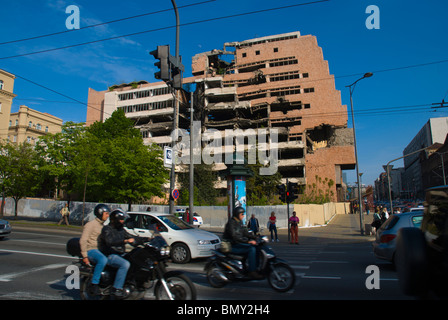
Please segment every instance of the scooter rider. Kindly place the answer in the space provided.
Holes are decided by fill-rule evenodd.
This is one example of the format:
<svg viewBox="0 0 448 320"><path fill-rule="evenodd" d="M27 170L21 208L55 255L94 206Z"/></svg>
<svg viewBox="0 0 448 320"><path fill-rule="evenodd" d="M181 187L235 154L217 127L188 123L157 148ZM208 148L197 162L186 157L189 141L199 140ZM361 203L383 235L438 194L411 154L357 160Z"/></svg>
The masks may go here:
<svg viewBox="0 0 448 320"><path fill-rule="evenodd" d="M223 238L231 242L232 248L232 253L239 254L247 254L248 264L248 276L254 279L260 279L263 277L258 273L256 272L257 264L257 253L256 246L257 242L253 239L256 239L256 236L248 232L247 228L242 223L245 214L245 210L240 206L234 208L232 217L227 223L224 231Z"/></svg>
<svg viewBox="0 0 448 320"><path fill-rule="evenodd" d="M121 209L116 209L111 212L109 218L110 222L109 225L103 227L103 229L99 238L99 249L107 256L108 260L107 264L113 267L118 268L111 293L117 297L124 296L123 287L130 264L127 260L120 256L125 253L125 244L130 243L134 243L135 239L125 231L124 226L123 226L126 215Z"/></svg>

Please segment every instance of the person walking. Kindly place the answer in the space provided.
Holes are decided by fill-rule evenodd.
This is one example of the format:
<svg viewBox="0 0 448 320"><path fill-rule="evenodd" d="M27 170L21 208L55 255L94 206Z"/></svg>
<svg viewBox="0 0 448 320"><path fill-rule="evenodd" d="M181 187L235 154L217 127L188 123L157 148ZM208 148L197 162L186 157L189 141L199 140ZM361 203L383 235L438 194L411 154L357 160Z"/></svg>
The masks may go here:
<svg viewBox="0 0 448 320"><path fill-rule="evenodd" d="M292 215L289 219L290 230L291 238L291 244L299 244L298 237L298 225L300 221L300 219L296 216L296 212L294 210L292 214Z"/></svg>
<svg viewBox="0 0 448 320"><path fill-rule="evenodd" d="M271 216L269 218L268 224L270 233L271 235L271 242L274 242L274 233L275 235L275 239L278 243L279 242L278 235L277 236L276 219L275 212L271 212Z"/></svg>
<svg viewBox="0 0 448 320"><path fill-rule="evenodd" d="M69 225L68 219L70 214L69 207L68 203L66 203L64 207L60 210L61 216L62 216L58 224L58 225L62 225L61 224L64 220L66 224L68 227Z"/></svg>
<svg viewBox="0 0 448 320"><path fill-rule="evenodd" d="M250 219L247 225L248 229L251 231L253 231L254 235L257 235L259 232L259 224L258 219L254 216L256 215L252 214Z"/></svg>

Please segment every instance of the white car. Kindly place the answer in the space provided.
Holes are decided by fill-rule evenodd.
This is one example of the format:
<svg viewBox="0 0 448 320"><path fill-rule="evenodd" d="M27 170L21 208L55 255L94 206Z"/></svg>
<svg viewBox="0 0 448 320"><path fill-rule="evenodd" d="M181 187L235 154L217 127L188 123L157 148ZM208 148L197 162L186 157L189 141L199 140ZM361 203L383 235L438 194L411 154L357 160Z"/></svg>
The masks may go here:
<svg viewBox="0 0 448 320"><path fill-rule="evenodd" d="M130 216L125 222L125 227L126 231L135 236L146 237L152 237L154 232L158 231L160 234L171 247L171 257L174 263L187 263L192 259L213 256L213 251L221 246L221 242L219 237L213 233L195 228L171 214L152 212L126 212Z"/></svg>

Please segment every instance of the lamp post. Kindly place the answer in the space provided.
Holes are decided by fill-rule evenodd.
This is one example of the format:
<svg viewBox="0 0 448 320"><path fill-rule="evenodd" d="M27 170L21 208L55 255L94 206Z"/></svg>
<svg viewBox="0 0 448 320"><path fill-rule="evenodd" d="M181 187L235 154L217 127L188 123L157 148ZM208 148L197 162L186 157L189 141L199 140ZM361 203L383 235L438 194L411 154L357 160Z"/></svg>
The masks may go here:
<svg viewBox="0 0 448 320"><path fill-rule="evenodd" d="M349 88L351 110L353 129L354 144L355 154L356 172L358 188L358 198L360 214L360 229L361 235L364 235L363 223L362 210L362 199L360 182L359 167L357 149L356 137L355 122L353 108L353 92L355 88L356 84L356 83L365 78L371 77L374 74L369 72L370 73L365 73L363 77L361 78L360 78L350 85L345 86Z"/></svg>

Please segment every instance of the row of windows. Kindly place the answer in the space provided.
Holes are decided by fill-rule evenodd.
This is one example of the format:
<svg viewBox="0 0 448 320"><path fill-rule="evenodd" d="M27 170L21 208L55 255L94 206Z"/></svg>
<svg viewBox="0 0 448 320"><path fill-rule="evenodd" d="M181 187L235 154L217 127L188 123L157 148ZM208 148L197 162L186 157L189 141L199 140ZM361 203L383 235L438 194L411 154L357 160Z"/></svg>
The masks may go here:
<svg viewBox="0 0 448 320"><path fill-rule="evenodd" d="M162 87L164 88L159 88L132 92L120 94L118 96L119 101L129 100L155 96L161 95L170 94L172 91L171 87Z"/></svg>
<svg viewBox="0 0 448 320"><path fill-rule="evenodd" d="M42 130L42 125L39 123L33 125L32 121L29 121L28 126L29 128L33 128L33 126L34 126L36 130ZM15 126L17 126L19 125L19 121L17 118L15 121ZM47 125L45 128L45 132L48 132L49 128ZM9 127L13 126L12 125L12 120L10 120L9 123Z"/></svg>
<svg viewBox="0 0 448 320"><path fill-rule="evenodd" d="M315 88L308 88L300 89L300 85L295 87L284 88L272 89L270 91L270 96L279 96L292 95L304 93L310 93L315 92ZM258 90L260 91L251 92L242 94L238 97L240 101L262 98L266 97L268 91L264 90Z"/></svg>
<svg viewBox="0 0 448 320"><path fill-rule="evenodd" d="M166 100L164 101L148 103L133 105L119 107L119 109L122 109L125 113L129 113L142 111L157 110L157 109L172 108L173 106L173 100Z"/></svg>

